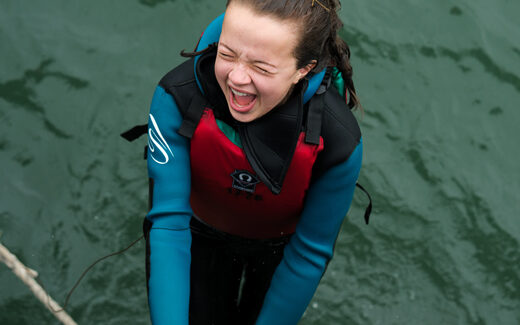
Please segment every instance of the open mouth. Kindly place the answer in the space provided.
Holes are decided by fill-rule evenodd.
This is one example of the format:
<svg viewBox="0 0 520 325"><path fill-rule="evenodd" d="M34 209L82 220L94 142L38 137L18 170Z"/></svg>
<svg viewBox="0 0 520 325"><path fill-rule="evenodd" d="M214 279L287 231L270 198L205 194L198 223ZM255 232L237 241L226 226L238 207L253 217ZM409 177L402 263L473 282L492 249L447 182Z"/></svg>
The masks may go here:
<svg viewBox="0 0 520 325"><path fill-rule="evenodd" d="M230 104L232 108L233 109L239 112L246 112L253 108L253 107L256 102L257 96L255 95L242 92L238 91L233 88L229 87L231 91L231 97Z"/></svg>

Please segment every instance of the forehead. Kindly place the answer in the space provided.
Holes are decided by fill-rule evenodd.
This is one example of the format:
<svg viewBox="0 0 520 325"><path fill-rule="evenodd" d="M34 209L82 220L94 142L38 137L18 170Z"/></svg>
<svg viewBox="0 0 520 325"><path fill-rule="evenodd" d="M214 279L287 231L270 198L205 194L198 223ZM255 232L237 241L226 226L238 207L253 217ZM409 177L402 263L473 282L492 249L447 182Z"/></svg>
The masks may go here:
<svg viewBox="0 0 520 325"><path fill-rule="evenodd" d="M268 60L283 63L284 60L290 59L294 59L293 52L297 44L299 36L299 26L294 20L281 20L271 16L261 15L255 12L245 5L232 3L227 9L224 20L220 40L240 55L244 55L252 59Z"/></svg>

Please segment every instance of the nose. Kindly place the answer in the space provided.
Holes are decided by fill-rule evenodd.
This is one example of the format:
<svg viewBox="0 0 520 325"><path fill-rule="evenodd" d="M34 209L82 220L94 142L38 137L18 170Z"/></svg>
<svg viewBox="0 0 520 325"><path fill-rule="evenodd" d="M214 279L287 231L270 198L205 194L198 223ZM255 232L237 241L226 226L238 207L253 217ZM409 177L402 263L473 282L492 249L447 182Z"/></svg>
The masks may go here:
<svg viewBox="0 0 520 325"><path fill-rule="evenodd" d="M236 85L243 85L251 83L251 79L247 68L244 64L240 63L234 65L233 69L229 72L228 77L231 82Z"/></svg>

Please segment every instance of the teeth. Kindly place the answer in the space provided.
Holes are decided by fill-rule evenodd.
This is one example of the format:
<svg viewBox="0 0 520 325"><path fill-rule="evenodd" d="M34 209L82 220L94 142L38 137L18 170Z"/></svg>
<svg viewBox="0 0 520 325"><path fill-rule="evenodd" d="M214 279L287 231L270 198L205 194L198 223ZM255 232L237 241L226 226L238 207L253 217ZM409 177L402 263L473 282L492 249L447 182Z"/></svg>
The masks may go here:
<svg viewBox="0 0 520 325"><path fill-rule="evenodd" d="M232 88L230 88L233 93L238 96L252 96L249 94L243 93L235 90Z"/></svg>

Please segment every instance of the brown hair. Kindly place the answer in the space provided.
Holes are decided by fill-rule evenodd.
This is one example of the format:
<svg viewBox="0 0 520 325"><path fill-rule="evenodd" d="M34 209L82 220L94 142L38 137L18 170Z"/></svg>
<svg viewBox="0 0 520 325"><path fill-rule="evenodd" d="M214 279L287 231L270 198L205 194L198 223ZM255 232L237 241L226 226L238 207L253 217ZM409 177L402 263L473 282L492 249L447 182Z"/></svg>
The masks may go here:
<svg viewBox="0 0 520 325"><path fill-rule="evenodd" d="M298 70L315 60L318 62L312 71L317 72L328 66L336 66L341 73L349 96L348 106L352 108L360 105L352 78L353 71L350 62L350 50L347 44L339 37L338 32L343 25L336 11L342 6L338 0L227 0L226 7L233 3L239 3L247 6L259 14L271 16L281 20L291 19L301 23L301 37L294 51Z"/></svg>

